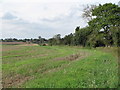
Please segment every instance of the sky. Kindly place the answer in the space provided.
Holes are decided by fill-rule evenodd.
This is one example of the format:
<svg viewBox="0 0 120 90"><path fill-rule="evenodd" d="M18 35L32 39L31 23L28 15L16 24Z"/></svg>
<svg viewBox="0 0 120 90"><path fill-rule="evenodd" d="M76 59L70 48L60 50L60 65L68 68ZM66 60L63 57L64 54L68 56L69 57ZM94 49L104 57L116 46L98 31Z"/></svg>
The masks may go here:
<svg viewBox="0 0 120 90"><path fill-rule="evenodd" d="M38 36L40 36L44 38L51 38L55 35L57 34L61 34L62 37L71 33L74 33L74 31L77 26L84 27L88 24L87 23L82 17L83 9L86 5L94 4L99 5L97 4L111 3L109 2L117 4L119 0L0 0L0 33L1 38L19 38L17 39L24 38L38 38Z"/></svg>

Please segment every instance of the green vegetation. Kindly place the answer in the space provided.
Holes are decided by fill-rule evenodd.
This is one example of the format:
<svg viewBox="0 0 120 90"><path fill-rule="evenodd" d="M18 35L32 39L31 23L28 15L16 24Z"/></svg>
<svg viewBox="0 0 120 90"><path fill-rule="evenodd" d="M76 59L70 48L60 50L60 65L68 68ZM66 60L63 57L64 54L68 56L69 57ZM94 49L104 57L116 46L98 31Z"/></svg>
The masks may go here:
<svg viewBox="0 0 120 90"><path fill-rule="evenodd" d="M2 54L3 61L2 61L3 86L5 87L9 87L38 88L114 88L118 87L118 65L119 63L117 59L118 55L116 47L120 47L120 7L117 5L110 3L105 3L107 4L97 6L93 5L84 9L83 17L88 19L88 26L84 27L85 28L80 28L80 26L76 27L75 32L65 36L62 39L60 34L55 35L53 38L48 39L48 40L39 36L38 39L12 39L1 39L2 42L4 42ZM30 43L36 43L40 45L41 46L30 46L29 47ZM16 45L13 43L17 43L20 44L22 42L26 42L22 45ZM9 43L5 43L8 42L12 44L10 45L5 45ZM95 48L98 47L100 48Z"/></svg>
<svg viewBox="0 0 120 90"><path fill-rule="evenodd" d="M11 45L3 45L3 52L2 50L3 56L2 66L3 74L3 86L6 87L16 87L37 88L115 88L118 86L117 59L116 50L115 48L111 48L107 49L107 48L86 49L81 47L65 46L31 46ZM111 51L115 51L114 55L111 53L106 53Z"/></svg>

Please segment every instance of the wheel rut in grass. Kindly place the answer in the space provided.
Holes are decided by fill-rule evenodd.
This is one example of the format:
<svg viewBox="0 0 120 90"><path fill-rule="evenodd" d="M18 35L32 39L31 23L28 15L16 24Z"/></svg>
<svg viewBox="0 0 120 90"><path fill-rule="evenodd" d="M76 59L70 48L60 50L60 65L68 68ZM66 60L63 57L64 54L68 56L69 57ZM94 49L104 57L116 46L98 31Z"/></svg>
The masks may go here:
<svg viewBox="0 0 120 90"><path fill-rule="evenodd" d="M79 52L81 53L74 54L64 57L55 58L54 60L56 61L61 60L65 60L69 61L68 64L63 64L56 68L55 68L48 70L47 70L44 72L42 73L45 74L51 72L55 72L59 70L63 69L67 67L71 64L76 61L81 60L85 58L91 54L87 52Z"/></svg>
<svg viewBox="0 0 120 90"><path fill-rule="evenodd" d="M34 73L38 73L43 74L43 75L48 73L57 72L58 71L66 68L75 61L81 60L86 57L90 55L88 52L82 51L75 54L72 54L67 56L61 57L57 57L53 59L50 60L50 62L57 62L61 60L64 60L62 61L67 60L68 62L69 63L64 63L60 65L59 66L54 68L53 66L53 68L49 68L46 70L43 69L45 68L41 69L43 68L38 68L38 69L34 71ZM13 76L12 76L3 80L3 87L6 87L4 88L9 87L13 87L13 86L17 87L21 87L21 85L22 85L26 82L30 80L35 79L31 76L27 76L19 75L15 75ZM46 63L44 66L47 65Z"/></svg>
<svg viewBox="0 0 120 90"><path fill-rule="evenodd" d="M20 87L20 85L29 80L33 78L29 76L25 76L17 74L17 75L4 79L2 85L3 83L3 88L7 88L15 86L18 87Z"/></svg>
<svg viewBox="0 0 120 90"><path fill-rule="evenodd" d="M88 56L90 54L87 52L81 52L79 53L73 54L68 56L55 58L54 60L68 60L69 61L80 60Z"/></svg>

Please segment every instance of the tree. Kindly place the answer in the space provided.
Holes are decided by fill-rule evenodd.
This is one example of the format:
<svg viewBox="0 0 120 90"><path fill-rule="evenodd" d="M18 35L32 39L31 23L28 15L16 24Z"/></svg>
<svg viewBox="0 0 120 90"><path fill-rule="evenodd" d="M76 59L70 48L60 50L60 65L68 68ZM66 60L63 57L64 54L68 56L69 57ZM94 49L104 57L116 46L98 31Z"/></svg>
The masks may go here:
<svg viewBox="0 0 120 90"><path fill-rule="evenodd" d="M38 44L41 45L44 41L42 37L40 36L38 36Z"/></svg>
<svg viewBox="0 0 120 90"><path fill-rule="evenodd" d="M61 35L59 34L53 36L55 44L58 45L60 44Z"/></svg>
<svg viewBox="0 0 120 90"><path fill-rule="evenodd" d="M89 5L85 6L85 8L83 10L83 12L82 17L88 21L91 21L93 19L92 14L92 10L98 6L95 5Z"/></svg>
<svg viewBox="0 0 120 90"><path fill-rule="evenodd" d="M92 34L88 36L87 45L88 46L96 48L95 47L105 46L106 42L103 37L105 35L101 32L100 32L97 34L93 32L92 33Z"/></svg>
<svg viewBox="0 0 120 90"><path fill-rule="evenodd" d="M84 27L86 28L82 28L80 29L75 31L74 40L74 44L77 45L86 46L87 44L88 36L91 35L92 31L91 27Z"/></svg>
<svg viewBox="0 0 120 90"><path fill-rule="evenodd" d="M101 36L102 39L103 37L106 42L106 46L111 45L113 41L114 43L119 37L117 37L113 40L114 36L113 38L112 32L115 32L118 30L116 28L114 31L110 31L112 30L109 28L114 27L119 28L120 26L120 21L119 23L120 19L120 7L119 7L116 5L111 3L107 3L103 5L100 5L92 10L92 16L93 16L97 17L95 18L90 21L89 22L89 26L94 27L92 28L96 28L96 31L94 31L98 33L95 33L99 35L100 30L103 29L104 31L103 30L104 34L102 38Z"/></svg>
<svg viewBox="0 0 120 90"><path fill-rule="evenodd" d="M111 29L110 30L112 34L113 42L114 40L114 45L118 46L119 48L120 44L120 27L113 26L109 28Z"/></svg>
<svg viewBox="0 0 120 90"><path fill-rule="evenodd" d="M73 45L73 34L72 33L68 35L66 35L63 39L64 46L65 45L70 45L68 46Z"/></svg>
<svg viewBox="0 0 120 90"><path fill-rule="evenodd" d="M50 46L55 45L60 45L61 43L61 35L59 34L55 35L54 35L52 39L51 37L48 41L49 45L52 45Z"/></svg>

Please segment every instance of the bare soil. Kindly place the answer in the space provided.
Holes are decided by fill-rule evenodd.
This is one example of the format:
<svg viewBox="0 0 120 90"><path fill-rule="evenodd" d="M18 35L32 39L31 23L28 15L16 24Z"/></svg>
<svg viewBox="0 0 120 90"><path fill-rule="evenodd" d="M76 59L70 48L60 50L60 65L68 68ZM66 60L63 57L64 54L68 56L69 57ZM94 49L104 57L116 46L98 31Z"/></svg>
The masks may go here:
<svg viewBox="0 0 120 90"><path fill-rule="evenodd" d="M31 77L29 76L23 76L16 74L18 75L7 78L2 80L4 80L2 84L3 84L3 88L6 87L4 88L8 87L17 86L18 87L25 82L31 79Z"/></svg>
<svg viewBox="0 0 120 90"><path fill-rule="evenodd" d="M5 45L15 45L26 44L26 42L1 42L0 44Z"/></svg>
<svg viewBox="0 0 120 90"><path fill-rule="evenodd" d="M38 44L21 44L23 45L19 45L22 46L38 46Z"/></svg>

